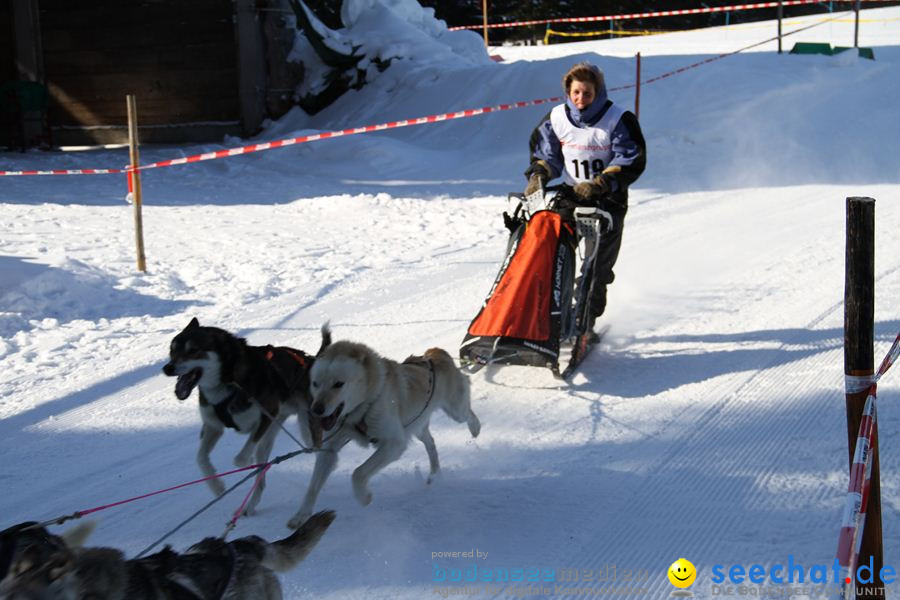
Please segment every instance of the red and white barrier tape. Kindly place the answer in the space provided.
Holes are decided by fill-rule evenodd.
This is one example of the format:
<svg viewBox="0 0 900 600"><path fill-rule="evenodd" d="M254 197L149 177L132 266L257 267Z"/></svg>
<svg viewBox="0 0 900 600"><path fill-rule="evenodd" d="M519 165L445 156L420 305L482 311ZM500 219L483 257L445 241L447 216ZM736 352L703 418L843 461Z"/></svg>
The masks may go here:
<svg viewBox="0 0 900 600"><path fill-rule="evenodd" d="M786 0L780 3L775 1L716 7L709 7L689 9L680 9L663 11L581 17L574 17L524 21L508 23L495 23L486 25L488 29L503 28L556 23L615 21L660 17L749 10L776 7L780 4L786 6L812 4L818 4L822 0ZM478 30L483 29L484 25L448 27L448 31L467 30ZM864 0L868 2L885 2L889 0ZM854 0L837 0L841 2L850 2Z"/></svg>
<svg viewBox="0 0 900 600"><path fill-rule="evenodd" d="M256 152L269 149L326 139L429 123L433 123L543 104L562 101L562 97L549 98L525 101L427 116L335 131L331 131L231 149L205 153L189 157L167 160L140 166L140 170L156 168L203 161Z"/></svg>
<svg viewBox="0 0 900 600"><path fill-rule="evenodd" d="M900 332L898 335L889 351L883 360L876 374L875 379L876 383L893 365L900 356Z"/></svg>
<svg viewBox="0 0 900 600"><path fill-rule="evenodd" d="M850 598L849 594L855 583L856 568L865 522L870 489L873 451L877 448L877 427L874 386L872 392L867 398L857 440L848 488L847 497L838 544L837 557L841 570L842 598Z"/></svg>
<svg viewBox="0 0 900 600"><path fill-rule="evenodd" d="M872 458L877 448L877 416L875 404L878 381L892 366L900 354L900 332L874 376L846 376L845 385L846 393L858 393L869 389L864 409L856 444L841 529L838 542L837 557L841 570L842 598L849 598L855 584L856 570L865 522L871 482Z"/></svg>
<svg viewBox="0 0 900 600"><path fill-rule="evenodd" d="M642 85L654 83L661 80L727 57L740 53L753 48L778 40L778 35L770 38L741 48L734 51L713 56L705 59L642 81ZM842 17L843 14L819 21L804 27L787 32L782 34L782 38L816 27ZM632 88L637 84L628 84L620 87L610 89L609 91L615 91Z"/></svg>
<svg viewBox="0 0 900 600"><path fill-rule="evenodd" d="M137 170L143 170L198 162L252 153L287 146L327 139L384 130L445 121L537 105L562 101L563 96L531 100L458 111L347 129L308 135L200 154L187 157L166 160L139 166ZM127 167L122 169L49 170L45 171L0 171L0 176L51 175L77 175L127 173L131 169Z"/></svg>
<svg viewBox="0 0 900 600"><path fill-rule="evenodd" d="M73 170L47 170L43 171L39 170L13 171L0 171L0 176L24 176L47 175L92 175L115 174L125 173L127 169L75 169Z"/></svg>

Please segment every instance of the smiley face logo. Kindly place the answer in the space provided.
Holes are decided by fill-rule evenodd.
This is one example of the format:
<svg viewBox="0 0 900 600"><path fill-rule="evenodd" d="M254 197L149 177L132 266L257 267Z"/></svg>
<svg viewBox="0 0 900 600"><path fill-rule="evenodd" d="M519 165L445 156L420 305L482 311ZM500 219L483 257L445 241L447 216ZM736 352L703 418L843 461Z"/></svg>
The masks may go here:
<svg viewBox="0 0 900 600"><path fill-rule="evenodd" d="M672 585L678 588L687 588L696 580L696 570L693 564L684 558L680 558L669 567L667 575Z"/></svg>

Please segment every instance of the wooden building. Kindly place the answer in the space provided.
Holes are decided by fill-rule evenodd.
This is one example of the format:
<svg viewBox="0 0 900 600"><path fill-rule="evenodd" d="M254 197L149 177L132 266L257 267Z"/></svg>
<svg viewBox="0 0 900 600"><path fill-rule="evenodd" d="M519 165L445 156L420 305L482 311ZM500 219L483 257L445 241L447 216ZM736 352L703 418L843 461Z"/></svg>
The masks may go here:
<svg viewBox="0 0 900 600"><path fill-rule="evenodd" d="M92 0L84 3L67 0L0 0L0 30L10 35L0 35L0 84L14 80L40 82L50 92L46 120L54 145L121 143L127 141L126 94L136 95L142 143L219 141L226 135L252 136L266 117L278 117L289 108L291 91L302 75L302 68L288 66L285 61L294 33L285 29L286 2L271 0Z"/></svg>

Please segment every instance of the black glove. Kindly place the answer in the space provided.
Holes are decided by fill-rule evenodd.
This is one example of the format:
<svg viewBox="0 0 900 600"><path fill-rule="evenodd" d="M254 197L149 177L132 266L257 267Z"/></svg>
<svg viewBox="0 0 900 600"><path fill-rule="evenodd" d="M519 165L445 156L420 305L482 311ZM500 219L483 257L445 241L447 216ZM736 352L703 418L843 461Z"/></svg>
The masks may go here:
<svg viewBox="0 0 900 600"><path fill-rule="evenodd" d="M612 189L610 179L606 176L602 174L597 174L590 182L580 182L574 186L573 191L579 202L587 204L597 204L602 197L610 193Z"/></svg>
<svg viewBox="0 0 900 600"><path fill-rule="evenodd" d="M517 216L510 216L505 210L503 213L503 218L505 227L512 233L516 231L522 223L522 219Z"/></svg>
<svg viewBox="0 0 900 600"><path fill-rule="evenodd" d="M524 173L530 178L523 194L527 196L543 188L546 182L550 179L551 171L548 163L543 160L537 160L532 162L528 169Z"/></svg>

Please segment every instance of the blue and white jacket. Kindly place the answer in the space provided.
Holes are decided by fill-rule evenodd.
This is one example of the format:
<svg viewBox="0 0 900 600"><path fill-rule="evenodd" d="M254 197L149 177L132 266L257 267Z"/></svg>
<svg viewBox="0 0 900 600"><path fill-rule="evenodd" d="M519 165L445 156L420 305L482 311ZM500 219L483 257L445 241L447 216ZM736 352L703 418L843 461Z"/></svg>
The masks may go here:
<svg viewBox="0 0 900 600"><path fill-rule="evenodd" d="M638 122L633 113L623 110L608 100L606 89L599 89L593 103L582 112L569 100L555 107L543 119L533 132L530 139L531 163L542 159L551 167L551 179L563 176L565 184L572 185L580 181L590 181L592 177L602 173L611 186L610 201L621 208L627 207L627 187L639 178L646 166L646 150L645 141Z"/></svg>

